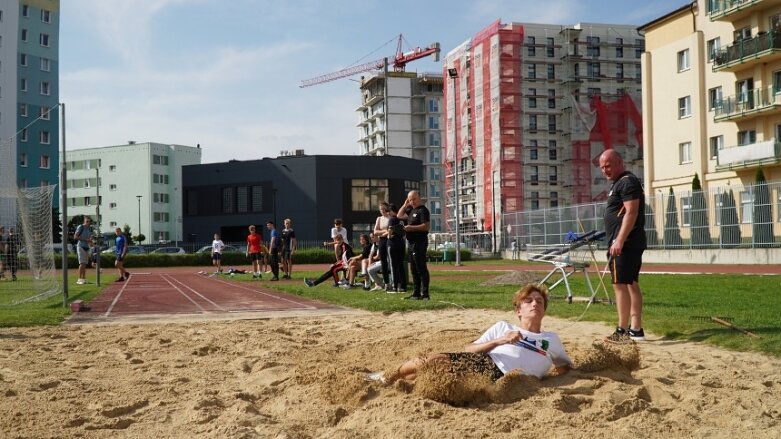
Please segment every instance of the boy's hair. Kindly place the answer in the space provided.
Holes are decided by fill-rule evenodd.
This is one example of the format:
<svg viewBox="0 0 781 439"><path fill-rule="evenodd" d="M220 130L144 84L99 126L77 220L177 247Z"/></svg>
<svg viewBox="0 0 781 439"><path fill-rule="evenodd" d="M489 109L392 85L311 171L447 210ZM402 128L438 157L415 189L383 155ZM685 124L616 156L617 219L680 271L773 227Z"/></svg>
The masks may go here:
<svg viewBox="0 0 781 439"><path fill-rule="evenodd" d="M334 241L340 242L343 241L343 236L341 234L338 234L334 237Z"/></svg>
<svg viewBox="0 0 781 439"><path fill-rule="evenodd" d="M515 310L519 309L524 300L533 292L537 292L543 297L544 301L544 308L546 311L549 301L547 287L541 284L529 283L516 292L513 299L513 306Z"/></svg>
<svg viewBox="0 0 781 439"><path fill-rule="evenodd" d="M250 225L249 227L249 231L252 232L256 230L256 226L254 225Z"/></svg>
<svg viewBox="0 0 781 439"><path fill-rule="evenodd" d="M334 218L334 224L337 225L342 225L342 220L340 218L336 218L335 220Z"/></svg>

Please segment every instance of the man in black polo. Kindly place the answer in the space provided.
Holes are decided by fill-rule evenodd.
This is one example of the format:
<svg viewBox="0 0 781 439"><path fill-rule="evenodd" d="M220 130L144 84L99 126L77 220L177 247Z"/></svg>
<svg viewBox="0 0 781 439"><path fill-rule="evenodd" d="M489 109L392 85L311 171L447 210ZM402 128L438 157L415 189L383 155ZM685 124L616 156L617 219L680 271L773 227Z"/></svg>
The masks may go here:
<svg viewBox="0 0 781 439"><path fill-rule="evenodd" d="M632 340L639 341L645 340L642 325L642 314L643 298L638 281L642 260L642 255L646 247L646 237L644 229L645 213L645 200L643 188L638 178L626 169L622 158L614 149L608 149L601 154L599 164L603 175L612 182L608 196L604 216L606 235L609 241L608 260L616 302L618 317L618 325L615 332L604 339L613 343L628 343Z"/></svg>
<svg viewBox="0 0 781 439"><path fill-rule="evenodd" d="M413 278L413 294L405 299L416 300L429 300L429 274L427 266L427 260L428 233L430 226L430 212L422 203L419 192L415 190L409 192L408 196L398 212L397 217L407 223L404 227L408 244L408 256L411 266Z"/></svg>

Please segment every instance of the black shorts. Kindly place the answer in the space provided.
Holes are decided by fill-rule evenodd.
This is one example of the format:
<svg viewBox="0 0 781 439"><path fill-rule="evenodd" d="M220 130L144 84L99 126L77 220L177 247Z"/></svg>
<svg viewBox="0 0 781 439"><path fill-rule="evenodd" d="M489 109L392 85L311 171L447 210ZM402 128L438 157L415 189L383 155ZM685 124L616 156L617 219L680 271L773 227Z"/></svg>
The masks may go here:
<svg viewBox="0 0 781 439"><path fill-rule="evenodd" d="M124 255L118 254L116 257L115 261L118 262L123 262L125 257Z"/></svg>
<svg viewBox="0 0 781 439"><path fill-rule="evenodd" d="M214 252L212 255L212 260L220 260L221 258L221 253L217 252Z"/></svg>
<svg viewBox="0 0 781 439"><path fill-rule="evenodd" d="M495 381L504 376L503 372L496 365L490 356L485 353L460 352L458 353L446 353L451 363L450 372L456 373L461 372L477 373L486 376Z"/></svg>
<svg viewBox="0 0 781 439"><path fill-rule="evenodd" d="M290 250L288 249L286 249L282 251L282 259L285 260L290 260L292 255Z"/></svg>
<svg viewBox="0 0 781 439"><path fill-rule="evenodd" d="M639 280L639 274L642 263L642 255L644 250L623 249L620 256L614 257L608 256L612 284L631 284Z"/></svg>
<svg viewBox="0 0 781 439"><path fill-rule="evenodd" d="M261 253L249 253L248 257L251 262L263 260L262 259Z"/></svg>

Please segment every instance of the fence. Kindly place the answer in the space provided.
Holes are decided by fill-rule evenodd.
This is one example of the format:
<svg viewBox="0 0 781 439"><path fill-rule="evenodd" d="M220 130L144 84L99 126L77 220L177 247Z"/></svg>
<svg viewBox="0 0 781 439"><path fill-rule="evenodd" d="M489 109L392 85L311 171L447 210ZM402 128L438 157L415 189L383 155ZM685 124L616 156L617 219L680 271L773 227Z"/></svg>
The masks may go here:
<svg viewBox="0 0 781 439"><path fill-rule="evenodd" d="M673 193L660 192L646 197L645 210L645 230L649 249L693 249L758 248L781 247L781 182L769 182L765 184L745 186L736 185L713 188L707 191L688 191ZM592 203L571 206L503 214L502 246L506 249L512 248L512 242L516 241L516 249L528 245L549 245L566 243L569 232L579 233L584 231L603 230L604 203Z"/></svg>

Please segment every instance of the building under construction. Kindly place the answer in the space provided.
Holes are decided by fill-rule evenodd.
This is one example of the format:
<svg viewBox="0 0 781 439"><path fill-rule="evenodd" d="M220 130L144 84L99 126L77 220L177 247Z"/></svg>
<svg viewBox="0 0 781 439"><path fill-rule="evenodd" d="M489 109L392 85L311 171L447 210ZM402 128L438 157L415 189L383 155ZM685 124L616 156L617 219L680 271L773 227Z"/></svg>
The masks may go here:
<svg viewBox="0 0 781 439"><path fill-rule="evenodd" d="M455 231L457 202L460 230L463 234L489 236L493 249L501 239L501 216L505 213L542 209L605 199L609 185L599 170L597 160L603 150L613 148L622 154L629 170L642 177L642 124L640 112L641 80L640 57L644 50L644 39L633 26L583 23L570 26L520 23L503 24L498 20L447 54L443 68L444 77L445 147L446 229Z"/></svg>

